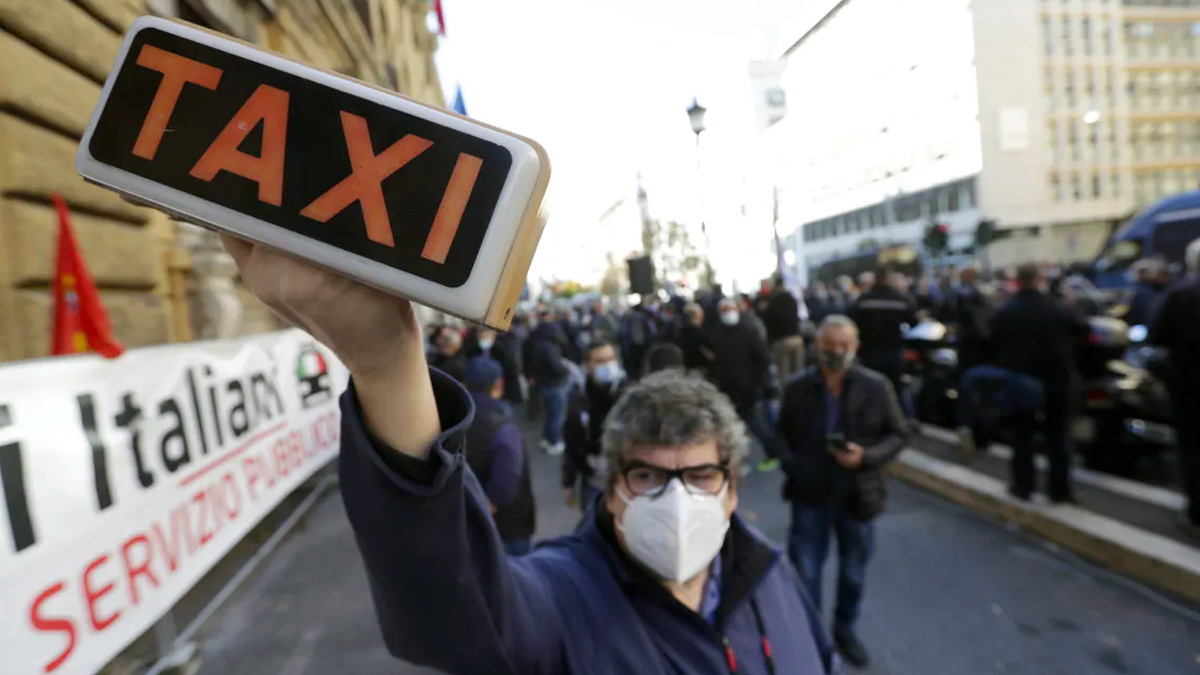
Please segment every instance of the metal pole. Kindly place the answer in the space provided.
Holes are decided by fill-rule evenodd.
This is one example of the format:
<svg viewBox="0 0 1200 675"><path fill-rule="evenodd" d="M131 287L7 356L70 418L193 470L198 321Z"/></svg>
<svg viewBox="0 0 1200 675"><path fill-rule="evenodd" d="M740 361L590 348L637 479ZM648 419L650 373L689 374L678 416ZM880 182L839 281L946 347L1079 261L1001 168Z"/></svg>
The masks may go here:
<svg viewBox="0 0 1200 675"><path fill-rule="evenodd" d="M704 190L702 168L702 158L700 140L702 132L696 132L696 158L697 174L698 202L700 213L700 224L705 243L705 284L710 285L714 282L711 258L711 241L707 232L704 207Z"/></svg>
<svg viewBox="0 0 1200 675"><path fill-rule="evenodd" d="M778 228L779 212L779 204L778 185L773 186L773 205L772 224L776 250L777 274L781 280L784 275L784 266L785 268L784 255Z"/></svg>

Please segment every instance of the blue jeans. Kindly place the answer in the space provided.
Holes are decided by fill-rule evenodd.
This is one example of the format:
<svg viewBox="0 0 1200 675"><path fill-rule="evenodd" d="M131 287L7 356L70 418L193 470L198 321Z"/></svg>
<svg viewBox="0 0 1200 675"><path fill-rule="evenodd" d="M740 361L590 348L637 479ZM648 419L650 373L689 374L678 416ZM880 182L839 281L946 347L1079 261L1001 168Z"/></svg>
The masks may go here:
<svg viewBox="0 0 1200 675"><path fill-rule="evenodd" d="M524 539L520 540L515 540L507 542L503 542L503 549L507 555L514 556L520 556L529 553L532 549L532 543L530 539Z"/></svg>
<svg viewBox="0 0 1200 675"><path fill-rule="evenodd" d="M568 385L564 384L556 387L540 387L542 404L545 411L545 418L543 423L542 436L543 440L552 445L556 445L562 442L562 437L566 416L567 409Z"/></svg>
<svg viewBox="0 0 1200 675"><path fill-rule="evenodd" d="M817 506L793 503L788 545L788 555L798 572L815 606L820 610L822 571L828 551L831 533L837 538L838 564L837 599L834 618L834 637L850 635L859 616L864 586L866 567L874 548L874 529L872 521L855 520L844 509L833 506Z"/></svg>

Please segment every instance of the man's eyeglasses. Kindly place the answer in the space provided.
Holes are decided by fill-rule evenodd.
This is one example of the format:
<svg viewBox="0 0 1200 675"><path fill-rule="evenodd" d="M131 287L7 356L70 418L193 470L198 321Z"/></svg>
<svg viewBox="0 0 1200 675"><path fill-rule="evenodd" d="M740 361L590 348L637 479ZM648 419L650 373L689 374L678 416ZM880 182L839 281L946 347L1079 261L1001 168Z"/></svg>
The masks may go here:
<svg viewBox="0 0 1200 675"><path fill-rule="evenodd" d="M728 464L707 464L675 469L667 469L637 460L626 463L620 472L630 493L636 496L647 496L655 498L663 494L672 479L679 478L689 493L697 495L718 495L728 482L730 475Z"/></svg>

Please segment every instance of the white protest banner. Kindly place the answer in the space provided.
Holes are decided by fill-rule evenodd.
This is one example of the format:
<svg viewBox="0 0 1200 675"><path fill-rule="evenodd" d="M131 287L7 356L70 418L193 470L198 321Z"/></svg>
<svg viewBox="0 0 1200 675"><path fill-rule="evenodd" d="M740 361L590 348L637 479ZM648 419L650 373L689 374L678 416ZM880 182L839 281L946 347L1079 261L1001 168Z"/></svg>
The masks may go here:
<svg viewBox="0 0 1200 675"><path fill-rule="evenodd" d="M65 358L0 366L0 666L0 674L94 674L148 628L290 492L337 455L340 428L337 396L349 375L327 350L298 330L241 339L134 350L111 362L94 357Z"/></svg>

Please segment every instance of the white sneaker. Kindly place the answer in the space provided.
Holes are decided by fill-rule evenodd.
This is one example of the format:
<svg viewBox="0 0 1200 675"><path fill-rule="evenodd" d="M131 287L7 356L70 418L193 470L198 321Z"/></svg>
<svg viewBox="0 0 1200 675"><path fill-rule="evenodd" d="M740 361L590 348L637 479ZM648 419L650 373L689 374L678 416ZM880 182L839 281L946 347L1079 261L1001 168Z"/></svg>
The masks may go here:
<svg viewBox="0 0 1200 675"><path fill-rule="evenodd" d="M563 454L565 450L565 445L563 442L559 442L559 443L552 445L547 444L546 451L549 456L555 457L559 456Z"/></svg>

